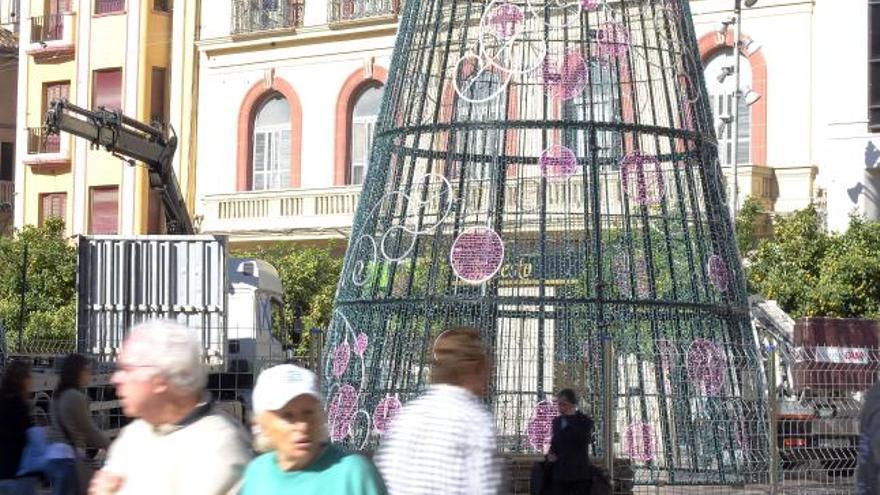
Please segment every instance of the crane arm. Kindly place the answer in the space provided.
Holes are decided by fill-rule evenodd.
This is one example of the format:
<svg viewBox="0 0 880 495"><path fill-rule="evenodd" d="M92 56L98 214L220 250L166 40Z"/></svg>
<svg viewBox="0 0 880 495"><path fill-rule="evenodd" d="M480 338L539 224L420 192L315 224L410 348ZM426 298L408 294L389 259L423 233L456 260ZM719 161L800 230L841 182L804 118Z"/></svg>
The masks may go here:
<svg viewBox="0 0 880 495"><path fill-rule="evenodd" d="M49 134L57 134L63 131L87 139L95 146L102 146L108 151L128 159L130 163L137 161L144 163L147 167L151 189L158 190L164 208L167 231L172 234L194 234L194 229L178 181L171 164L177 145L177 136L167 137L162 130L145 124L125 116L120 111L109 111L100 106L98 110L89 110L75 105L63 100L55 100L46 114L45 125Z"/></svg>

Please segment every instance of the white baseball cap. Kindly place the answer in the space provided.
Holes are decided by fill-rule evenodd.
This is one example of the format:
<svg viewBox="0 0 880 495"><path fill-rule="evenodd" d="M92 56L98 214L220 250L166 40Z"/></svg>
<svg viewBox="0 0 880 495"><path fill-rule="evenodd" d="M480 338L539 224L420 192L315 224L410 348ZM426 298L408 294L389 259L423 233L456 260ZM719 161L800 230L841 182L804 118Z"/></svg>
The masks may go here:
<svg viewBox="0 0 880 495"><path fill-rule="evenodd" d="M322 400L318 386L317 376L312 372L304 368L289 364L285 364L272 367L261 372L254 389L252 398L254 413L258 414L267 411L274 411L283 408L290 400L305 394L313 396L318 400Z"/></svg>

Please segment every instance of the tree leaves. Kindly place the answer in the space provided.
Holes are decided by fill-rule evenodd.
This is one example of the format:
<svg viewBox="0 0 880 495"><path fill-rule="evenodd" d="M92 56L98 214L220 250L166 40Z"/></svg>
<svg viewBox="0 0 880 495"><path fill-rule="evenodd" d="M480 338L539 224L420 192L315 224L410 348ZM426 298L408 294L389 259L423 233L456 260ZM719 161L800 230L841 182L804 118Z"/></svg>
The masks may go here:
<svg viewBox="0 0 880 495"><path fill-rule="evenodd" d="M14 237L0 237L0 320L10 334L8 338L10 344L18 341L12 337L19 327L19 316L22 290L25 295L25 328L24 337L27 342L54 340L74 341L75 335L76 296L75 292L76 274L76 249L65 236L64 222L51 216L42 228L29 225L16 232ZM26 283L22 276L25 246L27 246Z"/></svg>
<svg viewBox="0 0 880 495"><path fill-rule="evenodd" d="M752 257L747 273L751 289L768 298L777 300L781 307L794 317L821 316L854 318L861 317L880 318L880 251L876 250L880 242L880 223L866 221L858 216L853 215L846 233L826 233L817 210L811 206L786 216L777 217L774 222L774 238L762 241Z"/></svg>

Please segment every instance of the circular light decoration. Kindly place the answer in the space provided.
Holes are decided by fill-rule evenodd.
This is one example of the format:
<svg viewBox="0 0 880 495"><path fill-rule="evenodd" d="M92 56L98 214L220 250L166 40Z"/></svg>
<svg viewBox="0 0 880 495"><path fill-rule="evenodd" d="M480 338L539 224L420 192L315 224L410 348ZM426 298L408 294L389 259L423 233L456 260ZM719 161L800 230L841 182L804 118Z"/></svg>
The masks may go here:
<svg viewBox="0 0 880 495"><path fill-rule="evenodd" d="M367 348L369 340L367 335L362 332L357 337L355 342L355 346L354 350L356 354L362 358Z"/></svg>
<svg viewBox="0 0 880 495"><path fill-rule="evenodd" d="M373 423L377 432L380 434L387 432L393 418L397 415L403 406L397 397L390 395L388 395L379 402L374 411L373 418Z"/></svg>
<svg viewBox="0 0 880 495"><path fill-rule="evenodd" d="M686 364L689 378L704 395L715 396L721 392L726 381L725 370L727 363L722 350L714 343L706 339L698 338L690 346L687 353Z"/></svg>
<svg viewBox="0 0 880 495"><path fill-rule="evenodd" d="M542 71L542 80L545 92L551 97L562 100L570 100L575 98L583 92L587 84L587 67L583 57L577 48L569 48L562 52L552 52L545 55Z"/></svg>
<svg viewBox="0 0 880 495"><path fill-rule="evenodd" d="M562 145L554 144L542 152L539 160L539 164L542 175L549 178L555 178L566 179L575 174L577 167L577 159L574 152L570 149Z"/></svg>
<svg viewBox="0 0 880 495"><path fill-rule="evenodd" d="M348 436L351 430L351 426L356 415L358 398L357 393L353 386L349 385L343 385L334 396L331 401L328 413L328 421L331 440L335 442L339 442Z"/></svg>
<svg viewBox="0 0 880 495"><path fill-rule="evenodd" d="M630 35L627 29L622 23L615 21L612 21L601 24L596 33L598 49L600 55L607 59L623 56L627 54L630 48Z"/></svg>
<svg viewBox="0 0 880 495"><path fill-rule="evenodd" d="M598 10L600 6L600 0L581 0L581 6L584 11L592 12Z"/></svg>
<svg viewBox="0 0 880 495"><path fill-rule="evenodd" d="M559 409L555 401L549 400L544 400L536 404L527 426L527 436L530 446L536 451L541 452L550 442L552 434L552 423L554 418L560 415Z"/></svg>
<svg viewBox="0 0 880 495"><path fill-rule="evenodd" d="M462 232L453 243L450 254L450 261L453 271L458 278L470 284L480 284L494 277L501 267L504 257L504 246L500 237L494 230L484 227L471 227Z"/></svg>
<svg viewBox="0 0 880 495"><path fill-rule="evenodd" d="M729 272L725 263L722 257L714 253L708 260L708 273L709 279L713 286L720 292L726 292L729 286Z"/></svg>
<svg viewBox="0 0 880 495"><path fill-rule="evenodd" d="M655 448L653 430L649 424L642 422L634 422L626 428L624 436L624 447L629 457L634 460L642 462L648 462L653 460L655 455Z"/></svg>
<svg viewBox="0 0 880 495"><path fill-rule="evenodd" d="M350 348L347 341L342 341L336 348L333 353L333 360L332 373L334 377L339 378L345 373L348 368L350 357Z"/></svg>
<svg viewBox="0 0 880 495"><path fill-rule="evenodd" d="M655 156L644 155L637 151L629 154L621 161L622 186L626 195L640 205L647 206L660 203L665 192L665 180L660 162Z"/></svg>
<svg viewBox="0 0 880 495"><path fill-rule="evenodd" d="M497 38L506 41L515 38L522 30L525 17L523 10L518 6L508 3L501 3L492 7L484 14L485 24L489 26L494 34Z"/></svg>

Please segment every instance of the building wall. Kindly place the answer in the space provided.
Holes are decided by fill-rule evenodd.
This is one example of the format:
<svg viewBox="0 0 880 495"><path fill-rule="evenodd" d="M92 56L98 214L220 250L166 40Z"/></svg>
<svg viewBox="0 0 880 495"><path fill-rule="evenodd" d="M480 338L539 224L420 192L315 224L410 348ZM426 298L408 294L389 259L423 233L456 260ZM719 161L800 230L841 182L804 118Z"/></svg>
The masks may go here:
<svg viewBox="0 0 880 495"><path fill-rule="evenodd" d="M150 113L151 68L155 66L169 68L171 25L171 14L153 11L153 0L127 0L124 11L101 15L93 14L93 0L71 0L73 51L60 56L38 57L25 52L36 47L30 43L30 17L43 15L44 4L43 0L27 0L22 3L21 19L27 19L21 29L22 46L20 67L24 72L19 79L25 89L19 101L19 140L27 136L26 127L40 127L44 118L43 85L48 82L70 81L69 100L79 106L92 109L94 70L120 68L122 72L122 111L129 116L147 123ZM21 164L34 158L28 155L26 146L18 146L17 153L18 174L16 181L21 205L16 207L16 226L39 223L40 195L51 192L67 192L66 222L70 234L89 233L90 191L94 186L119 186L118 232L122 234L146 233L148 225L147 189L146 175L142 167L133 168L104 150L92 150L89 142L63 134L61 140L70 163L51 167Z"/></svg>
<svg viewBox="0 0 880 495"><path fill-rule="evenodd" d="M740 168L740 204L748 194L764 194L763 202L770 211L784 214L814 203L825 209L830 229L845 229L848 214L855 209L871 218L880 218L880 139L867 132L867 21L866 2L859 0L759 0L753 8L743 8L742 33L762 46L749 60L763 65L765 79L760 102L752 108L752 119L761 129L754 133L752 147L763 146L766 150ZM234 193L239 189L235 174L236 135L241 104L255 84L273 76L289 82L302 105L302 143L301 189L321 188L334 185L335 109L344 80L372 59L376 65L388 68L394 35L327 24L327 1L307 0L303 26L294 33L260 33L245 35L231 34L233 9L231 0L218 0L201 12L198 129L197 186L196 213L205 215L205 196ZM721 20L732 15L732 0L690 0L698 40L713 40ZM876 155L865 152L872 143L878 150ZM764 118L757 117L758 108L763 106ZM732 44L733 26L727 41Z"/></svg>
<svg viewBox="0 0 880 495"><path fill-rule="evenodd" d="M248 145L237 140L242 105L249 92L269 79L279 79L289 83L298 98L302 113L300 189L324 188L336 185L334 165L336 141L336 108L345 82L357 72L387 70L394 41L394 25L387 22L365 27L343 29L327 27L327 4L320 1L306 2L304 25L293 36L248 38L238 41L230 38L232 9L230 0L212 2L211 8L201 10L201 23L198 121L197 198L238 190L236 155L239 147ZM196 215L205 215L204 202L196 201Z"/></svg>

